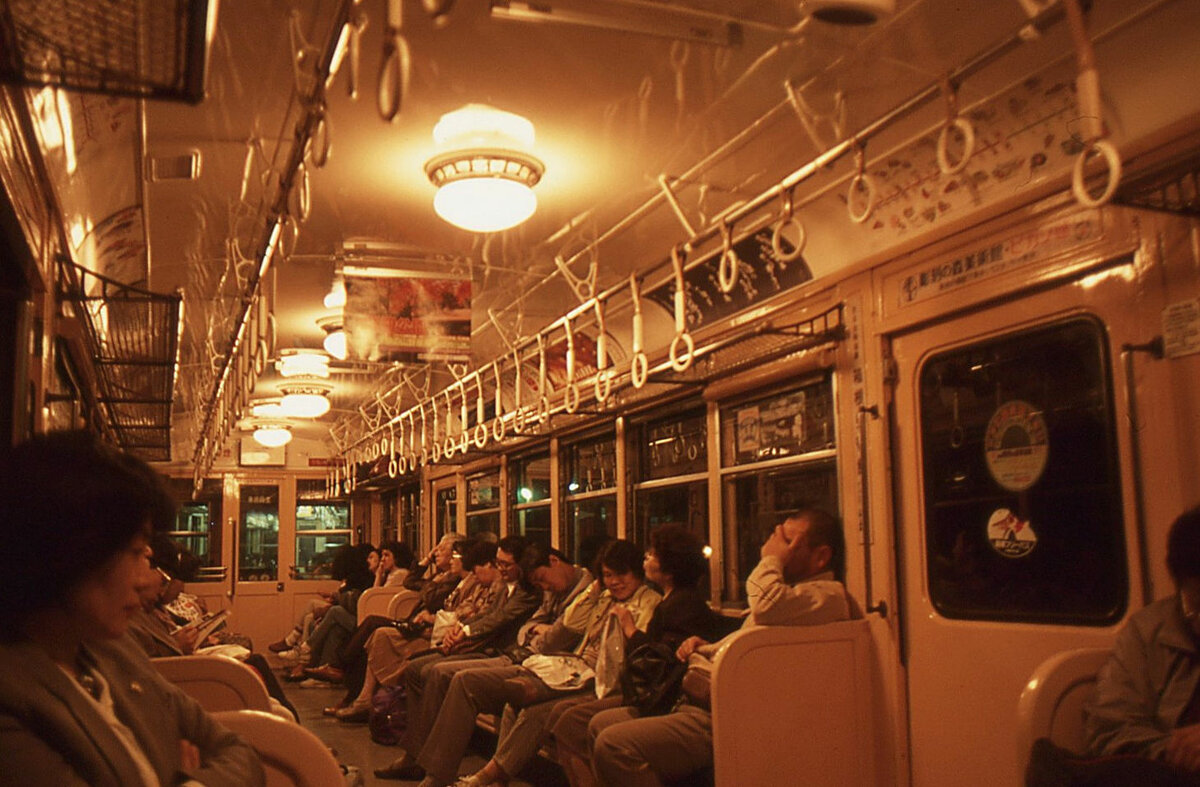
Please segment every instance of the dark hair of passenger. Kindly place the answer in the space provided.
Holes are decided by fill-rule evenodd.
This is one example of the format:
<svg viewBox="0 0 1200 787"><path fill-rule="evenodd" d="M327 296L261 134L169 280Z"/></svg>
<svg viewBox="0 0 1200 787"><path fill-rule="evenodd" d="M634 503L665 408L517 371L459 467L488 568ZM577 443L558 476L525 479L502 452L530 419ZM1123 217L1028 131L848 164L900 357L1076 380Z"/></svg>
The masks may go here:
<svg viewBox="0 0 1200 787"><path fill-rule="evenodd" d="M556 556L559 560L568 561L561 551L537 542L532 542L527 545L520 556L519 562L523 575L528 575L538 568L549 566L551 556Z"/></svg>
<svg viewBox="0 0 1200 787"><path fill-rule="evenodd" d="M653 530L650 536L651 548L655 554L662 572L671 576L674 586L682 588L693 588L698 586L702 578L708 571L708 564L703 552L703 543L683 525L676 523L667 523Z"/></svg>
<svg viewBox="0 0 1200 787"><path fill-rule="evenodd" d="M374 578L368 568L366 561L366 555L374 549L372 545L368 543L354 545L344 544L336 549L331 564L331 578L345 583L352 588L362 589L373 584Z"/></svg>
<svg viewBox="0 0 1200 787"><path fill-rule="evenodd" d="M395 540L389 540L381 543L380 550L386 550L391 552L393 556L396 568L404 569L409 567L413 560L414 556L410 547L405 543Z"/></svg>
<svg viewBox="0 0 1200 787"><path fill-rule="evenodd" d="M174 504L161 477L141 460L125 455L89 433L72 431L38 436L14 448L5 447L0 454L0 556L0 637L22 636L21 629L32 613L64 603L81 582L129 546L136 536L149 536L152 528L167 529L174 520Z"/></svg>
<svg viewBox="0 0 1200 787"><path fill-rule="evenodd" d="M151 565L164 571L172 577L180 577L180 559L181 551L179 545L170 538L166 533L156 532L151 537L149 543L152 550Z"/></svg>
<svg viewBox="0 0 1200 787"><path fill-rule="evenodd" d="M828 567L839 581L844 579L844 537L841 524L838 519L822 509L814 508L806 508L798 511L789 518L803 518L809 522L807 537L809 547L826 546L830 547L832 553Z"/></svg>
<svg viewBox="0 0 1200 787"><path fill-rule="evenodd" d="M632 573L639 580L644 580L643 553L636 545L626 540L620 539L609 542L601 551L599 560L600 566L618 574Z"/></svg>
<svg viewBox="0 0 1200 787"><path fill-rule="evenodd" d="M1200 577L1200 505L1180 514L1170 527L1167 542L1167 569L1177 585L1184 580Z"/></svg>
<svg viewBox="0 0 1200 787"><path fill-rule="evenodd" d="M516 535L510 535L499 540L498 544L498 548L513 556L513 559L519 561L528 543L526 539L522 536Z"/></svg>
<svg viewBox="0 0 1200 787"><path fill-rule="evenodd" d="M465 570L471 571L477 566L496 562L497 544L492 542L480 539L474 539L466 543L465 549L462 553L463 566Z"/></svg>

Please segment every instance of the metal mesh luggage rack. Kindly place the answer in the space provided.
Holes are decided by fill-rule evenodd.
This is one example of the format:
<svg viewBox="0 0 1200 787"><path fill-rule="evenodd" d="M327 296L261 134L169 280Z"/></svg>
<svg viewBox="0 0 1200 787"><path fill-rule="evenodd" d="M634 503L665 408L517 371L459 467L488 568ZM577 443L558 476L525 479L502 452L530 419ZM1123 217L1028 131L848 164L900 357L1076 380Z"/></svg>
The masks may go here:
<svg viewBox="0 0 1200 787"><path fill-rule="evenodd" d="M74 315L82 323L88 352L93 360L97 383L96 400L112 431L123 448L148 461L167 461L171 459L170 444L171 408L175 387L181 298L175 295L155 294L103 277L72 263L64 262L59 266L59 296L62 302L73 306Z"/></svg>
<svg viewBox="0 0 1200 787"><path fill-rule="evenodd" d="M203 97L209 0L104 0L5 0L0 3L0 81L33 86L51 86L115 95L181 100L195 104Z"/></svg>

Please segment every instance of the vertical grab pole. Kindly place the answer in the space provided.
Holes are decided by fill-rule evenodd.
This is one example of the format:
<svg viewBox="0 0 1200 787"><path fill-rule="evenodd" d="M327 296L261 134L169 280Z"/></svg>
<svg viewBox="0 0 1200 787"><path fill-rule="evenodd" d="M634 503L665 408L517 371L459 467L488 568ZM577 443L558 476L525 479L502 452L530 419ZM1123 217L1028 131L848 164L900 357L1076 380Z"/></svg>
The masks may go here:
<svg viewBox="0 0 1200 787"><path fill-rule="evenodd" d="M1133 357L1136 352L1146 352L1156 359L1163 358L1163 346L1161 337L1157 337L1142 345L1123 344L1121 355L1126 393L1127 411L1126 415L1130 429L1130 447L1132 463L1132 478L1135 502L1135 524L1141 579L1142 605L1149 604L1154 598L1151 578L1146 525L1145 493L1142 469L1142 460L1137 420L1138 409Z"/></svg>
<svg viewBox="0 0 1200 787"><path fill-rule="evenodd" d="M887 617L887 604L884 599L875 604L873 588L872 553L872 540L869 509L870 497L868 478L867 432L868 419L874 420L879 417L878 409L875 405L858 407L858 428L860 444L859 462L860 488L860 510L862 525L864 574L865 580L865 612L878 612L882 617Z"/></svg>

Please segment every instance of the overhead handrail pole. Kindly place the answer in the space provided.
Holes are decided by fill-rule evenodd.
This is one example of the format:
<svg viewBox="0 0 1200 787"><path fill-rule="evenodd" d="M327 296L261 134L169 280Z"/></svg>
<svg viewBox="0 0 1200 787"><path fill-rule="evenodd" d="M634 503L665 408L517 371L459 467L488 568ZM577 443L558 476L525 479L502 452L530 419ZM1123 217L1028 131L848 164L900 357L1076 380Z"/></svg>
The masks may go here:
<svg viewBox="0 0 1200 787"><path fill-rule="evenodd" d="M193 460L196 470L194 480L206 474L219 448L218 439L207 439L217 410L222 408L223 395L232 370L243 348L251 314L259 297L263 279L269 271L288 211L291 191L315 131L324 120L324 102L329 73L339 49L342 31L351 21L355 0L342 0L332 28L333 34L328 38L315 71L316 76L311 94L303 98L303 115L296 125L293 144L281 172L275 199L267 213L268 220L257 254L259 263L253 271L241 298L240 309L228 349L212 387L193 454Z"/></svg>

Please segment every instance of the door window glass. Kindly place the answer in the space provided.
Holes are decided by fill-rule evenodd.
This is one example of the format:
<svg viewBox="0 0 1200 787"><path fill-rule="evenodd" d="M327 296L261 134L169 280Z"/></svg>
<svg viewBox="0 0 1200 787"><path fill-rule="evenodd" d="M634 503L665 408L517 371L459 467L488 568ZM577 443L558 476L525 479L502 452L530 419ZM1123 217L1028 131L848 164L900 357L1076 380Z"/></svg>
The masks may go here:
<svg viewBox="0 0 1200 787"><path fill-rule="evenodd" d="M296 563L294 573L295 579L330 579L333 556L337 548L351 542L351 534L348 505L344 501L328 500L325 496L325 482L320 479L298 479L296 494Z"/></svg>
<svg viewBox="0 0 1200 787"><path fill-rule="evenodd" d="M241 485L240 490L240 503L241 519L239 528L238 579L242 581L275 581L278 575L279 488L275 485Z"/></svg>
<svg viewBox="0 0 1200 787"><path fill-rule="evenodd" d="M1104 625L1121 618L1126 604L1128 587L1113 413L1104 329L1093 319L1076 320L997 338L934 355L922 364L919 374L920 425L928 583L934 606L945 617Z"/></svg>

